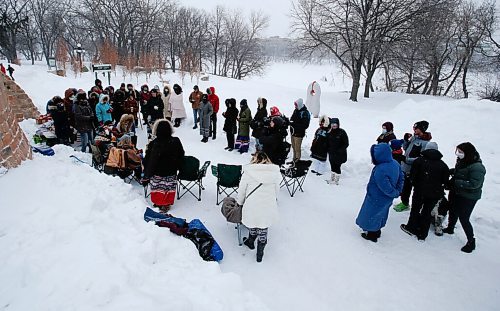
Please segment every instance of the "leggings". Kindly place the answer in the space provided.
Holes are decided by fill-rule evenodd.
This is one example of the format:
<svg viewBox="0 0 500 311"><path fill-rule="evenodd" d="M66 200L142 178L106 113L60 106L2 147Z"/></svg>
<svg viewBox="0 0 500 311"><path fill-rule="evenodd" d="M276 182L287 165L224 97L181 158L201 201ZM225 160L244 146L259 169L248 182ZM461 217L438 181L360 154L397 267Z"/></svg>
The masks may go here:
<svg viewBox="0 0 500 311"><path fill-rule="evenodd" d="M249 231L250 231L249 235L252 237L256 237L258 242L261 243L267 243L267 240L268 228L260 229L262 228L250 228Z"/></svg>

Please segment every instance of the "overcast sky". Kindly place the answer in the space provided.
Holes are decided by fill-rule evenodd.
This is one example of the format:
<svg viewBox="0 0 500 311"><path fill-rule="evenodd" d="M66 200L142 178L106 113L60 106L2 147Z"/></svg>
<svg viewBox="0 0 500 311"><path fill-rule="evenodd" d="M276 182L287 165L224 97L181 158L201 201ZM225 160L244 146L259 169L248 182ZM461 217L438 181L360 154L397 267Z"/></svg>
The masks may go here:
<svg viewBox="0 0 500 311"><path fill-rule="evenodd" d="M180 3L185 6L191 6L206 9L210 11L219 4L231 9L241 10L245 13L249 14L253 10L257 11L261 10L270 17L269 26L264 35L269 36L279 36L284 37L288 36L290 24L288 15L289 15L291 7L291 0L179 0Z"/></svg>

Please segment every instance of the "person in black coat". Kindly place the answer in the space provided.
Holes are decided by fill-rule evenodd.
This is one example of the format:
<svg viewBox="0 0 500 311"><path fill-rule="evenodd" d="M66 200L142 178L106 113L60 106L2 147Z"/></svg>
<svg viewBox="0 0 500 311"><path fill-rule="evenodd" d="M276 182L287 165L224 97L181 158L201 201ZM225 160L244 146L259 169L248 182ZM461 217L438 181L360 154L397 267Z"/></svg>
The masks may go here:
<svg viewBox="0 0 500 311"><path fill-rule="evenodd" d="M225 119L223 130L226 132L227 142L228 144L225 150L232 151L234 148L235 139L235 135L237 132L237 119L239 111L236 107L236 100L232 98L224 100L227 108L226 111L222 113L222 114Z"/></svg>
<svg viewBox="0 0 500 311"><path fill-rule="evenodd" d="M310 122L310 114L303 102L303 98L298 98L294 103L295 109L289 121L290 128L291 134L291 138L293 153L293 162L297 162L301 157L301 147L303 138L305 135L306 130L309 126Z"/></svg>
<svg viewBox="0 0 500 311"><path fill-rule="evenodd" d="M90 105L86 98L86 93L78 93L74 107L75 123L75 127L80 134L81 140L81 151L85 152L88 145L93 142L94 121L95 117L93 110Z"/></svg>
<svg viewBox="0 0 500 311"><path fill-rule="evenodd" d="M262 145L259 139L263 134L265 130L265 126L264 121L268 116L267 111L267 99L259 97L257 100L258 106L257 110L254 117L250 123L250 127L252 128L252 135L256 140L256 150L258 151L262 150Z"/></svg>
<svg viewBox="0 0 500 311"><path fill-rule="evenodd" d="M400 229L411 235L416 235L419 240L425 240L428 235L432 217L431 212L443 196L445 186L448 182L449 176L449 167L441 160L443 156L438 149L437 143L433 142L429 142L426 146L425 150L421 152L421 157L414 161L411 169L410 176L414 190L412 198L412 206L409 219L407 224L402 224Z"/></svg>
<svg viewBox="0 0 500 311"><path fill-rule="evenodd" d="M287 134L286 130L284 127L284 121L281 117L277 116L272 118L269 126L261 136L262 150L269 158L273 163L279 166L285 163L286 154L284 157L285 152L283 142Z"/></svg>
<svg viewBox="0 0 500 311"><path fill-rule="evenodd" d="M160 94L159 94L157 89L152 89L150 93L151 93L151 97L150 98L147 102L147 109L148 113L151 117L151 123L153 123L157 120L163 118L163 114L164 104Z"/></svg>
<svg viewBox="0 0 500 311"><path fill-rule="evenodd" d="M347 149L349 145L349 141L347 133L342 129L340 127L338 118L330 118L330 130L328 133L328 153L331 171L332 172L330 180L326 181L330 184L339 184L339 181L341 173L341 165L347 161Z"/></svg>
<svg viewBox="0 0 500 311"><path fill-rule="evenodd" d="M59 143L69 145L69 140L71 132L69 120L69 116L65 108L63 100L59 97L55 102L55 110L51 110L51 115L54 122L55 133L57 137Z"/></svg>
<svg viewBox="0 0 500 311"><path fill-rule="evenodd" d="M113 109L112 116L115 124L117 124L120 120L124 112L123 109L123 105L126 98L126 94L124 89L126 85L123 85L123 88L118 89L114 94L112 103L111 105Z"/></svg>

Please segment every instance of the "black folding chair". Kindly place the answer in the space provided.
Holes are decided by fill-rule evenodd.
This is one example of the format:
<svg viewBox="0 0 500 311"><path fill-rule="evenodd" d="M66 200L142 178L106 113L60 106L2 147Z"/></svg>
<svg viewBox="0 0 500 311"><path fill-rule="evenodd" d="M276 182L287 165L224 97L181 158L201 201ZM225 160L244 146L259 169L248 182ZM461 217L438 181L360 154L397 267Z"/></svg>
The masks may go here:
<svg viewBox="0 0 500 311"><path fill-rule="evenodd" d="M282 180L280 184L280 188L286 186L286 187L291 197L293 197L297 190L304 192L302 187L305 181L307 174L312 163L312 161L308 160L300 160L295 162L293 166L287 167L283 167L280 169L282 176Z"/></svg>
<svg viewBox="0 0 500 311"><path fill-rule="evenodd" d="M217 191L216 204L219 205L225 197L231 196L231 194L236 193L238 188L241 177L242 165L237 165L217 164L217 166L211 165L212 173L217 179ZM221 195L224 194L226 195L219 201L219 195Z"/></svg>
<svg viewBox="0 0 500 311"><path fill-rule="evenodd" d="M189 193L195 197L199 201L201 201L201 191L205 189L202 183L203 179L206 175L206 172L211 161L206 161L203 166L199 168L200 163L198 159L192 156L185 156L180 170L177 176L177 199L181 198L187 193ZM191 188L198 186L198 194L194 193Z"/></svg>

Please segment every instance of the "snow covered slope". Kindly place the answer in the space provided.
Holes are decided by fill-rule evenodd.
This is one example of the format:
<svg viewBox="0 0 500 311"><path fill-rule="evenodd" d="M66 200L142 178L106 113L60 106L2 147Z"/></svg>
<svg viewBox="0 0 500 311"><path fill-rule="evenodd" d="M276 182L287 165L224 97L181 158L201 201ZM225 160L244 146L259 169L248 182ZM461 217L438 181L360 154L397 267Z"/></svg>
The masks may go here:
<svg viewBox="0 0 500 311"><path fill-rule="evenodd" d="M313 80L319 81L322 89L322 112L340 119L341 126L349 135L348 161L343 167L341 186L326 185L324 177L308 176L304 186L305 191L291 198L283 188L279 198L280 222L271 228L263 262L255 264L255 252L238 246L234 226L225 222L215 201L215 177L205 177L202 203L186 195L171 210L175 216L202 219L226 253L221 264L202 262L191 243L143 221L142 217L146 204L138 185L125 185L121 180L100 174L84 164L78 164L68 158L70 154L83 155L64 147L56 147L56 157L49 158L38 156L0 178L0 281L0 306L7 310L39 309L44 310L151 310L176 308L180 310L262 310L267 308L274 310L421 310L438 308L442 310L499 310L500 213L498 209L500 176L500 146L498 142L500 105L475 99L461 100L393 93L373 93L372 98L353 103L348 101L349 84L333 66L304 66L296 64L274 64L265 76L239 81L210 76L210 82L199 82L201 91L213 85L221 100L221 111L225 97L248 98L250 109L255 113L257 96L268 98L268 107L275 105L290 117L296 97L305 97L307 85ZM392 211L381 239L375 244L361 239L354 221L363 200L371 168L369 150L379 133L383 122L393 121L398 138L411 130L413 123L424 119L430 122L429 129L450 167L454 162L454 147L464 141L471 141L479 150L487 170L483 199L478 202L472 217L478 247L473 254L464 254L459 250L466 240L460 226L453 236L436 237L432 233L423 244L401 232L399 225L407 221L409 212L397 213ZM62 78L46 73L44 65L16 67L16 79L43 112L47 100L54 95L62 95L67 87L89 89L95 77L89 73L77 78ZM249 162L250 155L224 151L225 139L220 129L217 140L201 144L198 130L192 130L192 118L187 97L194 84L187 77L183 86L188 120L175 133L181 138L187 154L216 163L243 164ZM313 120L303 145L305 158L318 120ZM170 72L165 79L178 84L181 79ZM141 85L147 80L134 77L125 81ZM30 133L34 122L25 120L22 127ZM139 145L145 147L145 132L140 132ZM111 79L114 86L123 81L119 74ZM161 85L159 77L153 77L147 83ZM222 128L223 118L219 115L218 128ZM328 82L320 82L321 77L327 77Z"/></svg>

